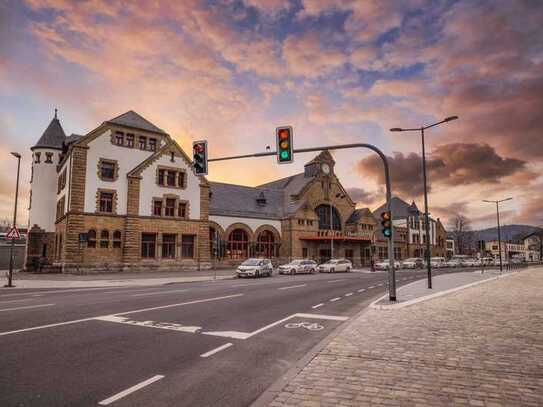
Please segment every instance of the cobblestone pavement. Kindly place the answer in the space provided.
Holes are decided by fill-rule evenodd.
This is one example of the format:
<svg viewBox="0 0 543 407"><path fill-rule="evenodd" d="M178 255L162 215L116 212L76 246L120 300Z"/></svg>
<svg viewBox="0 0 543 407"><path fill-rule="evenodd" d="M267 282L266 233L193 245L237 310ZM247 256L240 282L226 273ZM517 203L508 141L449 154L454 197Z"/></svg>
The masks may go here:
<svg viewBox="0 0 543 407"><path fill-rule="evenodd" d="M543 267L524 271L511 276L466 289L449 295L396 310L369 310L361 315L335 338L276 396L270 406L442 406L543 406Z"/></svg>

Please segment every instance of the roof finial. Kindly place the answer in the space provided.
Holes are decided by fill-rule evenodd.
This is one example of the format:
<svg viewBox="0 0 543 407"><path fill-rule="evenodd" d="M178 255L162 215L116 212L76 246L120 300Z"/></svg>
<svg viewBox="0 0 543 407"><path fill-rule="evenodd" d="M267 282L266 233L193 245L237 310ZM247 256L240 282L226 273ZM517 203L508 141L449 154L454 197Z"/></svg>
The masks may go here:
<svg viewBox="0 0 543 407"><path fill-rule="evenodd" d="M57 119L57 113L58 109L56 107L54 110L55 114L54 112L54 119Z"/></svg>

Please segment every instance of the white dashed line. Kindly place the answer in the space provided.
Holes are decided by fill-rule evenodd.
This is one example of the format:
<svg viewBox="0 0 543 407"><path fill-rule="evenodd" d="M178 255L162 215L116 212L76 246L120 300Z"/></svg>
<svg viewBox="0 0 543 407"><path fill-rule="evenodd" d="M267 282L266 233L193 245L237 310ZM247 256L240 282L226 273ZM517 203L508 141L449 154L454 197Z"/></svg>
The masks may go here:
<svg viewBox="0 0 543 407"><path fill-rule="evenodd" d="M351 296L353 295L352 291L351 293L346 293L345 295L346 297Z"/></svg>
<svg viewBox="0 0 543 407"><path fill-rule="evenodd" d="M200 357L205 358L206 358L213 355L214 354L219 352L232 346L234 344L230 343L227 343L214 349L210 351L200 355Z"/></svg>
<svg viewBox="0 0 543 407"><path fill-rule="evenodd" d="M360 289L356 291L360 293L361 293L367 290L363 288L364 289Z"/></svg>
<svg viewBox="0 0 543 407"><path fill-rule="evenodd" d="M298 285L290 286L277 288L280 290L285 290L295 288L303 287L307 285L308 284L300 284L302 285Z"/></svg>
<svg viewBox="0 0 543 407"><path fill-rule="evenodd" d="M324 305L324 303L320 303L320 304L315 305L310 308L314 309L318 308Z"/></svg>
<svg viewBox="0 0 543 407"><path fill-rule="evenodd" d="M331 280L327 282L329 283L333 283L337 282L344 281L344 279L340 279L336 280Z"/></svg>
<svg viewBox="0 0 543 407"><path fill-rule="evenodd" d="M188 291L187 289L184 289L180 290L175 290L156 292L147 293L135 294L130 295L133 296L138 297L141 296L148 296L155 295L168 294L173 293L184 292Z"/></svg>
<svg viewBox="0 0 543 407"><path fill-rule="evenodd" d="M23 302L28 301L32 301L32 299L20 299L18 300L1 301L0 302L1 303L3 304L6 303Z"/></svg>
<svg viewBox="0 0 543 407"><path fill-rule="evenodd" d="M368 289L372 289L376 287L374 286L369 286Z"/></svg>
<svg viewBox="0 0 543 407"><path fill-rule="evenodd" d="M330 302L334 302L339 300L342 298L338 297L337 297L332 299L331 298Z"/></svg>
<svg viewBox="0 0 543 407"><path fill-rule="evenodd" d="M150 378L115 395L98 403L98 404L103 406L108 405L134 392L165 377L162 375L157 375Z"/></svg>
<svg viewBox="0 0 543 407"><path fill-rule="evenodd" d="M44 304L42 305L38 305L28 306L18 307L12 308L0 309L0 312L11 311L26 309L30 309L34 308L52 306L56 304Z"/></svg>

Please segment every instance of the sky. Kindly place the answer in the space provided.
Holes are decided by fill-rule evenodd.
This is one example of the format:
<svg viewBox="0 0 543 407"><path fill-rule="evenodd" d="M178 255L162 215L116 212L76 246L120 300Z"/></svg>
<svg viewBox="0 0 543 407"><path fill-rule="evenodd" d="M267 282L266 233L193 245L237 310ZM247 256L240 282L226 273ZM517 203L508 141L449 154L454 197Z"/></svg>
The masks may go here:
<svg viewBox="0 0 543 407"><path fill-rule="evenodd" d="M543 2L539 0L403 0L204 0L121 2L106 0L73 1L67 0L0 1L0 221L12 217L15 185L16 161L8 152L22 153L19 220L27 223L31 149L50 122L56 107L65 133L86 134L100 123L133 109L174 137L187 152L193 140L207 139L210 157L261 152L275 144L275 127L293 125L295 148L362 142L376 145L390 158L393 194L423 208L420 134L389 132L392 127L416 128L456 114L460 119L426 131L430 213L446 224L456 215L468 216L474 228L495 226L495 207L481 200L514 197L502 205L502 223L543 224ZM373 152L359 149L333 152L338 177L360 207L377 208L384 200L382 164ZM313 154L296 154L294 164L278 165L274 157L210 163L209 180L249 185L257 185L302 171Z"/></svg>

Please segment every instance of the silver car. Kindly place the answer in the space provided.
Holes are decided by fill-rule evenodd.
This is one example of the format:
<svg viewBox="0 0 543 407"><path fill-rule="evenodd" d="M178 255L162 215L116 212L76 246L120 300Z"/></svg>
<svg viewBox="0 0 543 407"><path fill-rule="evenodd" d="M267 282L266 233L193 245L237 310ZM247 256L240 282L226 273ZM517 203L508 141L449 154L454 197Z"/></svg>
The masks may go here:
<svg viewBox="0 0 543 407"><path fill-rule="evenodd" d="M294 260L287 264L279 266L277 270L278 270L279 274L290 274L290 275L306 273L310 273L312 274L316 272L317 268L317 264L316 261L303 259L304 260Z"/></svg>
<svg viewBox="0 0 543 407"><path fill-rule="evenodd" d="M272 276L273 270L273 266L271 260L265 259L250 258L246 260L237 268L236 272L239 278L244 277L257 277Z"/></svg>
<svg viewBox="0 0 543 407"><path fill-rule="evenodd" d="M332 259L327 262L319 265L318 270L322 273L326 272L330 273L339 272L350 272L352 269L352 264L350 260L344 259Z"/></svg>

